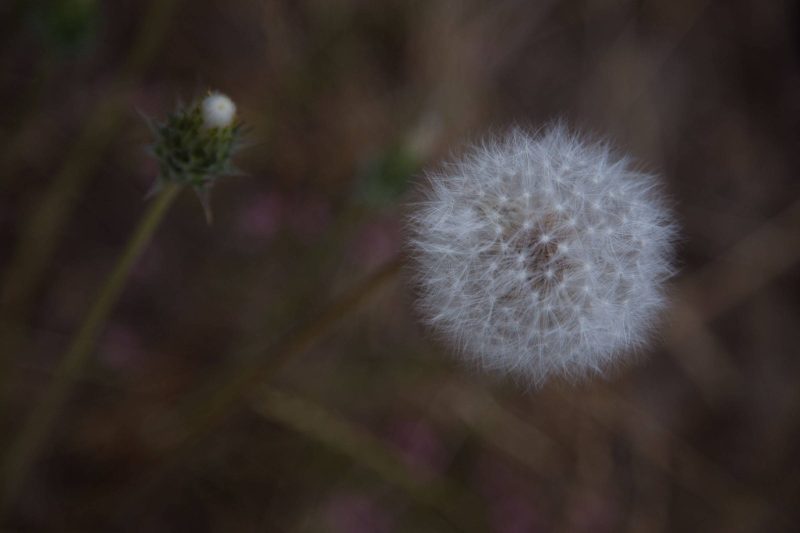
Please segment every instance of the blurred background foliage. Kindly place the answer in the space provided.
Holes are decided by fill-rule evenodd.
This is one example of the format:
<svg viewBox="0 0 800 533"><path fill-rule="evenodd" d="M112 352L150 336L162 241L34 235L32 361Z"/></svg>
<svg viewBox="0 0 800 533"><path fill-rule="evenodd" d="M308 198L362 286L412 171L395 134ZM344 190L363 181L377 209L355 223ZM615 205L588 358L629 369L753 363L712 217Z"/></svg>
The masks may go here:
<svg viewBox="0 0 800 533"><path fill-rule="evenodd" d="M795 531L800 517L800 357L800 243L798 9L794 2L679 0L336 0L19 0L0 3L0 387L0 436L4 449L51 380L53 367L146 204L144 197L158 170L143 148L151 139L137 111L163 118L176 104L217 88L236 100L252 145L237 161L248 175L223 180L213 192L214 225L206 226L197 198L183 194L140 261L43 453L1 516L3 531L290 531L303 532L544 531ZM460 368L416 323L402 260L402 216L424 169L485 133L515 124L534 127L561 116L585 131L609 136L647 169L663 174L683 229L673 307L650 351L607 379L574 386L557 382L535 391Z"/></svg>

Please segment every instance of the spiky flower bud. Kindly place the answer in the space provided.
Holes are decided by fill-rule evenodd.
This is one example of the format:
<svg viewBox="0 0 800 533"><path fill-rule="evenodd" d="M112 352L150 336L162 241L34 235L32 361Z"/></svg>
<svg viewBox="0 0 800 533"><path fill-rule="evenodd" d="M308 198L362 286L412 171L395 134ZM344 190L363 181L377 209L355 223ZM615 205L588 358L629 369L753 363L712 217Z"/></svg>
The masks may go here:
<svg viewBox="0 0 800 533"><path fill-rule="evenodd" d="M554 374L574 378L603 371L626 351L644 343L652 322L664 305L663 284L672 273L671 260L674 225L658 191L656 178L633 170L627 158L614 156L607 145L584 141L559 124L532 135L516 129L502 138L489 140L429 178L430 190L409 219L420 291L419 308L429 324L451 342L462 355L486 368L522 377L538 385Z"/></svg>
<svg viewBox="0 0 800 533"><path fill-rule="evenodd" d="M235 122L236 107L228 97L219 93L211 93L201 102L196 101L188 106L179 105L177 110L168 116L166 122L149 122L156 139L151 149L159 163L160 173L155 189L168 182L191 186L196 190L209 217L208 196L212 185L220 177L238 172L232 164L232 158L241 144L241 125Z"/></svg>

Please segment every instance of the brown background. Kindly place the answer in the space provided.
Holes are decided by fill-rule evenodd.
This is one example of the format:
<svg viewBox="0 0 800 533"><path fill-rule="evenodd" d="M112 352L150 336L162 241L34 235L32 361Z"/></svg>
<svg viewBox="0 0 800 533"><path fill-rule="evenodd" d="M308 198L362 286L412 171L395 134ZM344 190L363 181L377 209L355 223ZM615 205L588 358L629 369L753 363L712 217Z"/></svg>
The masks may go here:
<svg viewBox="0 0 800 533"><path fill-rule="evenodd" d="M459 531L530 532L795 531L800 517L800 270L798 7L791 1L612 0L388 1L52 0L4 2L0 9L0 269L3 285L3 449L44 390L55 364L146 204L143 199L158 169L142 150L150 136L137 111L157 117L214 87L236 99L252 145L236 159L248 176L225 179L213 192L215 223L208 228L197 200L186 190L142 257L42 455L1 522L9 531L265 531L326 532ZM682 228L674 303L650 349L606 379L580 384L554 383L536 391L460 367L416 324L404 275L386 280L360 304L336 308L324 331L308 330L340 298L401 251L402 193L420 170L483 134L517 124L533 128L558 117L585 131L608 136L647 169L663 175ZM228 369L267 365L269 371L237 386L235 406L213 418L203 395L224 385ZM187 411L209 424L191 443L176 444ZM11 273L26 248L35 266ZM42 235L34 220L53 230ZM300 337L300 350L285 349Z"/></svg>

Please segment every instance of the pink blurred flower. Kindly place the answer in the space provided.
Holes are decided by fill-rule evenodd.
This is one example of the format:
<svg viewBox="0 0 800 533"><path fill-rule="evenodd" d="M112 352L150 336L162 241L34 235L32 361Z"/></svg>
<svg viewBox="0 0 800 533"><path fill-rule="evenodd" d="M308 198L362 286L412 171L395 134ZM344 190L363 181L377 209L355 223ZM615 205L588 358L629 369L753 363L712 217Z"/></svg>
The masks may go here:
<svg viewBox="0 0 800 533"><path fill-rule="evenodd" d="M249 199L245 206L240 211L237 222L238 231L245 237L260 239L270 239L280 228L285 208L285 200L277 193L271 192L259 194Z"/></svg>
<svg viewBox="0 0 800 533"><path fill-rule="evenodd" d="M375 504L373 500L362 494L347 492L332 494L325 507L324 518L332 533L386 533L391 531L391 517L387 511Z"/></svg>
<svg viewBox="0 0 800 533"><path fill-rule="evenodd" d="M399 229L395 221L388 221L375 222L363 227L353 243L353 254L355 262L367 268L373 268L386 262L400 250L400 242Z"/></svg>
<svg viewBox="0 0 800 533"><path fill-rule="evenodd" d="M145 355L145 350L140 339L135 330L125 324L119 323L112 323L108 327L100 343L99 352L101 361L109 367L118 370L127 370L135 366L142 360Z"/></svg>
<svg viewBox="0 0 800 533"><path fill-rule="evenodd" d="M541 523L540 517L535 511L535 504L530 497L526 497L520 494L513 494L495 501L490 508L491 531L498 533L531 533L545 530Z"/></svg>
<svg viewBox="0 0 800 533"><path fill-rule="evenodd" d="M614 502L596 493L586 493L577 498L569 510L569 516L570 530L579 533L583 532L590 533L599 533L616 531L619 526L617 522L617 513Z"/></svg>
<svg viewBox="0 0 800 533"><path fill-rule="evenodd" d="M541 513L534 488L525 476L524 472L514 468L493 456L487 455L479 459L475 474L475 483L479 492L486 501L490 521L491 531L497 533L531 533L547 530L545 517Z"/></svg>
<svg viewBox="0 0 800 533"><path fill-rule="evenodd" d="M293 205L288 215L288 222L292 230L300 236L310 238L316 237L322 234L331 221L331 211L329 203L323 199L319 198L304 198Z"/></svg>
<svg viewBox="0 0 800 533"><path fill-rule="evenodd" d="M390 426L388 438L400 452L409 465L425 471L440 472L446 467L448 456L445 446L436 430L424 420L414 420L405 418L394 421Z"/></svg>

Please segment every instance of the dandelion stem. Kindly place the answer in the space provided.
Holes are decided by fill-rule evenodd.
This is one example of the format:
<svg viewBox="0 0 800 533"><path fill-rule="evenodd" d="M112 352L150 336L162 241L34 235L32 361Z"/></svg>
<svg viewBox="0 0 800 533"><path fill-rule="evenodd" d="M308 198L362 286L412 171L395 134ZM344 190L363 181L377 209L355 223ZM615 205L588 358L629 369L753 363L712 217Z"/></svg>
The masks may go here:
<svg viewBox="0 0 800 533"><path fill-rule="evenodd" d="M143 216L111 273L103 285L90 310L59 363L53 378L40 403L36 406L18 435L12 442L5 455L2 492L0 496L0 511L8 506L19 484L23 482L42 447L55 417L68 397L72 385L87 363L97 336L120 296L133 266L179 192L180 186L168 183L162 189Z"/></svg>

